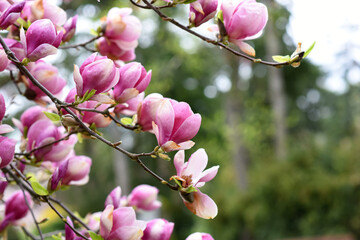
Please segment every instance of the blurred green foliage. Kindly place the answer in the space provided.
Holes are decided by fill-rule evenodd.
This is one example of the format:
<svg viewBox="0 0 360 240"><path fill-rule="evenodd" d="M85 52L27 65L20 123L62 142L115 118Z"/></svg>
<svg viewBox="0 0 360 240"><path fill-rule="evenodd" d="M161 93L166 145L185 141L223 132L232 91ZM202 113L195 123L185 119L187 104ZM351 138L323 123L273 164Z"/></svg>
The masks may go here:
<svg viewBox="0 0 360 240"><path fill-rule="evenodd" d="M233 240L238 239L282 239L290 237L325 235L343 233L350 233L360 238L360 209L357 205L360 200L360 177L358 173L360 152L359 99L359 87L351 86L345 94L338 95L320 88L318 82L327 75L305 59L297 70L288 66L282 69L284 79L287 109L287 158L280 162L275 155L274 144L275 126L273 122L273 110L269 101L268 78L268 67L256 64L250 65L251 73L249 78L231 79L231 87L239 102L239 123L235 128L230 128L227 113L230 91L221 92L215 78L222 74L230 78L238 75L238 67L246 63L228 55L225 51L199 41L186 33L176 31L150 11L137 9L134 13L144 20L144 29L151 25L153 29L147 39L142 39L136 51L138 61L153 72L152 81L146 93L159 92L165 96L189 103L194 111L202 114L202 125L198 135L194 139L197 145L186 153L186 159L198 148L205 148L209 157L209 166L221 165L217 177L201 189L218 203L219 215L213 220L202 220L191 214L183 205L178 193L173 192L144 173L136 163L129 161L130 188L145 182L159 187L162 204L161 216L176 223L172 240L184 239L191 233L197 231L211 233L215 239ZM115 154L105 145L93 140L87 140L82 144L77 145L78 154L92 155L93 163L90 181L86 186L72 188L56 195L82 214L91 211L102 211L106 195L115 187L113 159ZM249 185L246 190L240 190L236 181L237 173L231 147L240 145L228 136L237 130L241 136L241 146L246 149L250 162L247 170ZM296 47L282 42L287 36L285 29L290 14L285 8L268 2L270 14L277 26L276 31L281 47L280 55L291 53ZM96 5L96 14L94 18L103 16L111 6L131 7L128 1L74 1L65 6L71 14L80 10L84 3ZM151 151L156 144L155 137L150 134L132 134L135 144L131 151L138 152ZM176 173L171 162L149 158L144 162L166 179ZM265 36L253 42L259 57L265 56ZM60 64L64 67L71 67L78 55L73 52ZM164 10L171 16L186 16L186 8ZM215 96L207 97L205 93L208 86L216 87ZM125 134L119 130L116 134L120 140ZM108 137L112 129L103 133Z"/></svg>

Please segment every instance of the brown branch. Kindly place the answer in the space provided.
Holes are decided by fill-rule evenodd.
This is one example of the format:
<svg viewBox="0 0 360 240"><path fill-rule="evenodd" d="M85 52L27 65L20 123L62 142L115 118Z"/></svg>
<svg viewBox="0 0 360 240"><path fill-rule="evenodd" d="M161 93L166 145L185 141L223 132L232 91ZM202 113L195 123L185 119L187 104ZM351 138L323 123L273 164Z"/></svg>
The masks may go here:
<svg viewBox="0 0 360 240"><path fill-rule="evenodd" d="M291 64L288 62L284 62L280 63L276 62L271 62L265 61L251 57L245 54L235 50L231 48L225 44L223 42L211 39L200 34L183 25L174 19L168 16L162 12L160 7L155 6L147 0L141 0L146 4L147 8L153 10L162 20L167 21L171 23L181 29L189 33L206 42L211 44L225 49L235 55L246 59L254 63L258 63L270 66L276 67L280 67L285 66ZM134 4L134 0L130 0L130 2L136 6L138 5Z"/></svg>
<svg viewBox="0 0 360 240"><path fill-rule="evenodd" d="M77 44L69 45L60 46L59 49L64 49L77 48L81 47L89 51L94 52L95 50L88 48L87 45L93 42L101 37L103 35L99 35L97 36L96 36L87 41L86 42Z"/></svg>

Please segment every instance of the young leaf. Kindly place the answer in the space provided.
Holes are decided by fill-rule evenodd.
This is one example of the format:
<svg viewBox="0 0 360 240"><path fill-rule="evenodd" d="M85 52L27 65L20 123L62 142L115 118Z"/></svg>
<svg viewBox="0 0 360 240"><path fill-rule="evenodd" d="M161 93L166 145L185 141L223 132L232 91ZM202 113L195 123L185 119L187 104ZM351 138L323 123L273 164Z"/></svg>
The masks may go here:
<svg viewBox="0 0 360 240"><path fill-rule="evenodd" d="M120 119L122 120L120 120L122 124L127 125L131 125L133 121L133 119L132 118L124 117L122 118Z"/></svg>
<svg viewBox="0 0 360 240"><path fill-rule="evenodd" d="M43 111L43 112L46 116L48 118L53 122L56 123L60 121L61 119L59 115L54 113Z"/></svg>
<svg viewBox="0 0 360 240"><path fill-rule="evenodd" d="M95 94L96 90L94 89L92 89L89 93L87 90L83 97L81 101L81 103L82 103L88 100Z"/></svg>
<svg viewBox="0 0 360 240"><path fill-rule="evenodd" d="M276 56L272 56L273 60L276 62L281 63L285 62L289 62L291 59L289 55L284 56L278 55L274 55Z"/></svg>
<svg viewBox="0 0 360 240"><path fill-rule="evenodd" d="M30 182L33 189L37 194L41 196L45 196L49 195L49 194L48 190L41 185L38 181L34 179L32 181L30 178Z"/></svg>
<svg viewBox="0 0 360 240"><path fill-rule="evenodd" d="M92 240L105 240L102 238L103 237L99 235L94 232L90 231L89 230L89 234Z"/></svg>
<svg viewBox="0 0 360 240"><path fill-rule="evenodd" d="M303 58L304 58L311 52L314 47L316 42L314 40L314 42L305 52Z"/></svg>

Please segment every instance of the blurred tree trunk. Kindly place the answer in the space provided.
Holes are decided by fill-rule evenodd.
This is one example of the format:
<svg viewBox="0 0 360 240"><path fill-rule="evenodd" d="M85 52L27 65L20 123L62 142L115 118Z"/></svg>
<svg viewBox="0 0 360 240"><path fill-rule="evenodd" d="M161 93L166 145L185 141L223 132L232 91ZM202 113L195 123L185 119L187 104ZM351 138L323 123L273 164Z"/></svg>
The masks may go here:
<svg viewBox="0 0 360 240"><path fill-rule="evenodd" d="M248 176L247 172L249 160L249 156L248 151L244 145L243 141L243 137L241 131L241 115L243 111L243 94L237 86L240 80L238 72L239 64L239 58L231 54L228 54L228 63L232 70L232 73L230 77L232 82L232 87L227 96L226 103L227 123L229 131L229 135L233 160L236 173L236 182L240 190L246 190L248 187Z"/></svg>
<svg viewBox="0 0 360 240"><path fill-rule="evenodd" d="M284 78L281 69L270 67L269 68L268 76L269 94L272 108L275 127L275 151L277 159L282 160L286 159L286 99L284 89ZM266 42L265 44L267 56L271 59L271 56L280 54L280 40L277 36L275 31L276 31L274 24L274 18L269 17L264 38ZM274 5L277 4L273 1L269 1Z"/></svg>

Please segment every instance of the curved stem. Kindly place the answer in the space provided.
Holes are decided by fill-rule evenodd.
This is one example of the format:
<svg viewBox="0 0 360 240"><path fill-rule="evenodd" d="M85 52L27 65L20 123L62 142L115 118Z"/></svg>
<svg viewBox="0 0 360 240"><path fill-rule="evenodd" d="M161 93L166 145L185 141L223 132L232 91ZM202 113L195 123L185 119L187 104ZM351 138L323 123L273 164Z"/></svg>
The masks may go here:
<svg viewBox="0 0 360 240"><path fill-rule="evenodd" d="M174 19L166 15L162 12L160 7L157 7L152 4L147 0L142 0L146 5L148 10L149 9L150 9L154 11L162 20L167 21L171 23L181 29L191 34L204 41L213 45L218 46L225 49L235 55L246 59L253 62L275 67L280 67L291 64L288 62L281 62L283 63L274 62L262 61L264 60L254 58L233 49L221 42L216 40L211 39L200 34L183 25ZM140 4L134 4L136 3L132 0L129 1L136 6Z"/></svg>
<svg viewBox="0 0 360 240"><path fill-rule="evenodd" d="M64 49L77 48L82 47L89 51L93 51L94 50L87 48L89 47L85 46L93 42L101 37L103 35L100 35L96 36L87 41L86 42L77 44L69 45L60 46L59 49Z"/></svg>

